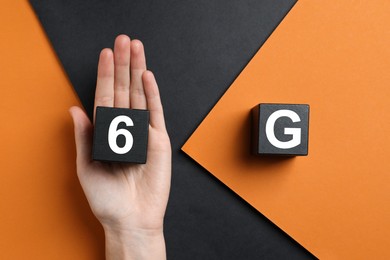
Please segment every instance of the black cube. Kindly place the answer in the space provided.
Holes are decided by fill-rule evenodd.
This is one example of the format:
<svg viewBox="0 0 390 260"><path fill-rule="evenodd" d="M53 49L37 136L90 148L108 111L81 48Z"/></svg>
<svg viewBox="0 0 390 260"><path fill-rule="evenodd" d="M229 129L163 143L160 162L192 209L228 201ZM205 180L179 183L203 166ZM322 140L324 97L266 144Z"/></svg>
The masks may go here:
<svg viewBox="0 0 390 260"><path fill-rule="evenodd" d="M96 111L94 133L93 149L92 156L93 160L109 162L134 163L142 164L146 163L147 155L148 136L149 124L149 111L147 110L130 109L106 107L97 107Z"/></svg>
<svg viewBox="0 0 390 260"><path fill-rule="evenodd" d="M259 155L274 155L297 156L304 156L308 155L309 114L309 105L305 104L276 104L264 103L258 105L252 109L252 153Z"/></svg>

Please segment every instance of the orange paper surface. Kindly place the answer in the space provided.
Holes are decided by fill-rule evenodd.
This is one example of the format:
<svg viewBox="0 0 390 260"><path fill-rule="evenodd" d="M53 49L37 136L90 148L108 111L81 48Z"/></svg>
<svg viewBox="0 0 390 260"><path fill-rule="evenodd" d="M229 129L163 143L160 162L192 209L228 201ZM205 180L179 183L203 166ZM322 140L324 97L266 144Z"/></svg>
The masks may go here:
<svg viewBox="0 0 390 260"><path fill-rule="evenodd" d="M389 241L390 235L390 31L390 0L362 1L324 1L300 0L265 44L250 62L184 146L183 150L235 192L320 259L390 259ZM259 103L310 103L309 153L308 157L297 157L289 159L267 159L250 155L250 109Z"/></svg>
<svg viewBox="0 0 390 260"><path fill-rule="evenodd" d="M68 111L70 106L80 104L55 55L28 1L3 1L0 10L0 92L0 116L1 120L0 127L0 234L0 259L104 259L104 235L100 225L91 212L76 176L75 152L72 121Z"/></svg>

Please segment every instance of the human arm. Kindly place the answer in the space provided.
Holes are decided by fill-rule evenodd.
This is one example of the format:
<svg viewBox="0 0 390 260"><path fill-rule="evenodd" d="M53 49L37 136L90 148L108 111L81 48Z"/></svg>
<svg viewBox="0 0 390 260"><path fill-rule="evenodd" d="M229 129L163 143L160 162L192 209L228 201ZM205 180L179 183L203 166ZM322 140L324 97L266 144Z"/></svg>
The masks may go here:
<svg viewBox="0 0 390 260"><path fill-rule="evenodd" d="M91 157L93 125L83 111L77 107L71 107L70 112L74 121L77 157L77 173L82 187L93 212L104 228L106 239L106 259L165 259L165 244L163 234L163 220L169 194L171 174L171 147L164 120L163 110L156 81L153 74L146 70L146 64L144 51L142 43L137 40L130 40L126 35L120 35L115 39L114 51L107 49L102 50L99 58L97 83L95 98L95 107L100 106L139 109L148 109L150 113L149 138L147 152L147 164L129 164L107 163L92 161Z"/></svg>

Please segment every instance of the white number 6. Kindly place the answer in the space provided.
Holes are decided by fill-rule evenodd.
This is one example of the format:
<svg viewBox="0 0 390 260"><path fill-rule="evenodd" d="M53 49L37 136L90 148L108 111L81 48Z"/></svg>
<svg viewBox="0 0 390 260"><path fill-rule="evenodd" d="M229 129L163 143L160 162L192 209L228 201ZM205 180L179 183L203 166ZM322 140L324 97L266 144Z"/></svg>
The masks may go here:
<svg viewBox="0 0 390 260"><path fill-rule="evenodd" d="M127 116L122 115L115 117L111 122L108 132L108 142L111 149L111 150L117 154L124 154L130 151L133 145L133 137L131 133L126 129L117 129L119 124L119 123L123 122L128 126L133 126L134 124L131 118ZM117 137L122 134L125 138L125 144L122 148L117 145Z"/></svg>

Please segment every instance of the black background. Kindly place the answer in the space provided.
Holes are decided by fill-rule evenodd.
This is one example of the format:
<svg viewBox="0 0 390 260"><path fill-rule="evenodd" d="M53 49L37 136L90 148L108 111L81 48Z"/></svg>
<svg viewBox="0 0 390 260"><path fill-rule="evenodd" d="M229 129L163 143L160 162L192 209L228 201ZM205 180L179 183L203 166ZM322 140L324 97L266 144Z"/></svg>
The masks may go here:
<svg viewBox="0 0 390 260"><path fill-rule="evenodd" d="M283 18L294 5L295 0L253 0L243 1L219 0L181 1L162 1L142 0L138 1L56 0L30 0L81 101L91 116L98 57L101 48L113 46L114 38L122 32L143 41L147 56L148 68L154 72L159 84L167 125L173 148L173 171L171 192L165 220L165 231L168 259L313 259L313 256L186 155L180 151L181 147Z"/></svg>

